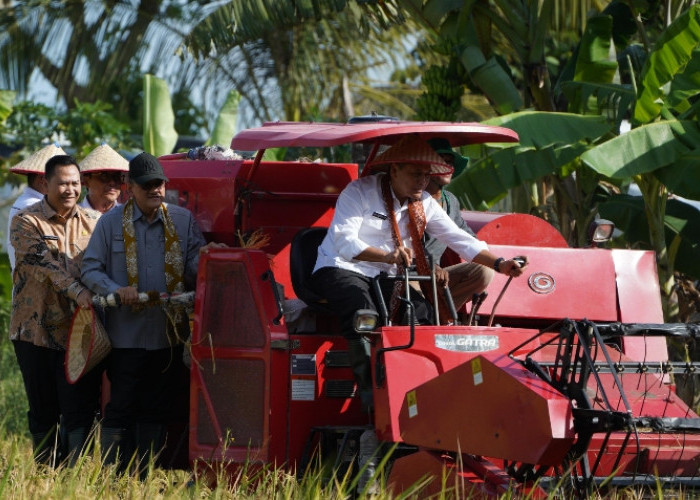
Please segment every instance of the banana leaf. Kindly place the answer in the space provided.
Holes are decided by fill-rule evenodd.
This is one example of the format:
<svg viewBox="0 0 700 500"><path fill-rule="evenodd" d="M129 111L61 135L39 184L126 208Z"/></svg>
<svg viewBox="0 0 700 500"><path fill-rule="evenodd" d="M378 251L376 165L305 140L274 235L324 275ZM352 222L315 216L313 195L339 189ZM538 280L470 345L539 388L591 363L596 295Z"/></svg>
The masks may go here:
<svg viewBox="0 0 700 500"><path fill-rule="evenodd" d="M169 90L165 81L147 73L144 77L144 126L143 141L144 151L156 156L161 156L172 152L177 142L178 134L174 127L174 117Z"/></svg>
<svg viewBox="0 0 700 500"><path fill-rule="evenodd" d="M700 210L687 203L674 199L668 199L666 207L666 215L664 219L666 245L670 248L673 242L678 238L678 247L673 264L674 269L700 280L700 261L697 257L700 253L700 232L696 231L700 224ZM644 203L642 198L638 196L622 195L614 195L599 205L599 212L601 217L613 221L618 229L624 232L626 242L635 248L652 249L649 237L648 223L644 211Z"/></svg>
<svg viewBox="0 0 700 500"><path fill-rule="evenodd" d="M682 72L690 60L693 52L700 44L700 5L694 5L677 18L673 22L661 35L656 43L656 48L651 54L644 68L641 84L642 90L635 107L634 118L638 123L649 123L659 115L663 106L664 88L677 74Z"/></svg>
<svg viewBox="0 0 700 500"><path fill-rule="evenodd" d="M607 84L570 81L562 83L561 90L570 102L569 110L584 113L594 110L598 112L603 112L615 122L615 129L619 130L622 121L634 104L636 98L634 89L631 85L621 84Z"/></svg>
<svg viewBox="0 0 700 500"><path fill-rule="evenodd" d="M451 182L448 189L456 195L467 206L485 208L503 198L510 189L552 174L564 176L569 174L568 166L583 153L591 147L589 143L610 132L612 125L601 116L585 116L567 113L525 111L492 118L482 123L510 128L519 134L520 141L517 145L507 144L490 146L504 149L488 154L480 160L482 146L472 146L462 149L472 158L473 162L468 169Z"/></svg>
<svg viewBox="0 0 700 500"><path fill-rule="evenodd" d="M205 145L221 145L226 147L230 147L232 139L235 134L238 108L241 96L236 90L231 90L228 95L226 100L219 113L214 128L210 137Z"/></svg>
<svg viewBox="0 0 700 500"><path fill-rule="evenodd" d="M670 90L666 102L669 107L680 113L687 111L691 106L690 101L700 93L700 49L695 49L690 60L682 73L676 75L671 82Z"/></svg>
<svg viewBox="0 0 700 500"><path fill-rule="evenodd" d="M667 177L676 175L676 168L689 174L677 187L677 193L682 196L694 198L685 194L685 189L698 189L684 186L685 184L700 183L700 168L691 169L684 161L677 168L675 163L684 158L700 144L700 130L696 121L664 121L641 126L634 129L629 132L601 144L583 154L581 159L588 166L602 175L616 179L630 178L642 174L653 172L665 167L669 169L663 173Z"/></svg>
<svg viewBox="0 0 700 500"><path fill-rule="evenodd" d="M585 31L582 38L576 61L575 80L580 81L603 83L611 82L617 69L617 62L609 59L613 21L612 17L600 15L588 19Z"/></svg>
<svg viewBox="0 0 700 500"><path fill-rule="evenodd" d="M603 116L585 116L569 113L564 113L529 111L524 111L510 114L483 121L484 124L506 127L518 132L520 140L519 145L525 147L546 148L555 145L571 144L580 141L594 141L610 132L612 127Z"/></svg>
<svg viewBox="0 0 700 500"><path fill-rule="evenodd" d="M0 90L0 124L4 123L4 122L9 116L12 112L13 106L14 101L17 93L15 91L5 90Z"/></svg>
<svg viewBox="0 0 700 500"><path fill-rule="evenodd" d="M446 15L453 11L457 11L464 8L464 0L427 0L424 4L422 0L404 0L401 6L409 12L424 26L437 32Z"/></svg>
<svg viewBox="0 0 700 500"><path fill-rule="evenodd" d="M695 200L700 200L700 149L696 149L680 156L672 165L654 171L654 175L664 184L669 191L683 197Z"/></svg>
<svg viewBox="0 0 700 500"><path fill-rule="evenodd" d="M511 113L522 108L523 104L522 98L512 79L498 62L495 57L491 57L482 65L470 70L469 75L471 79L487 97L492 103L499 113ZM468 51L462 53L461 59L464 64L466 54Z"/></svg>
<svg viewBox="0 0 700 500"><path fill-rule="evenodd" d="M500 150L477 161L449 184L448 189L456 195L462 202L464 206L479 208L491 206L506 195L509 190L524 183L536 180L547 175L558 173L583 153L589 146L583 142L556 148L552 147L544 149L520 148L511 148Z"/></svg>

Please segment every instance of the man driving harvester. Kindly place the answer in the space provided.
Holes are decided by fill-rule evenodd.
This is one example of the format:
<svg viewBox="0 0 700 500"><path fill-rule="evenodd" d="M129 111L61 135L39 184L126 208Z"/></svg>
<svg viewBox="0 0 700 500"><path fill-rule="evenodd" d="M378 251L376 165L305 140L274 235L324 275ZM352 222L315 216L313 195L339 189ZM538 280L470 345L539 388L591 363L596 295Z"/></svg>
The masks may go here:
<svg viewBox="0 0 700 500"><path fill-rule="evenodd" d="M368 163L366 167L376 174L363 177L349 184L340 194L328 232L321 244L310 286L327 301L329 308L339 316L342 333L348 340L351 361L363 407L372 408L372 386L368 340L354 331L353 319L356 311L362 309L378 310L371 286L372 279L382 272L392 275L402 274L405 266L411 266L415 258L419 274L428 275L430 271L422 241L424 231L448 246L464 259L512 276L520 276L524 270L516 260L499 257L489 252L486 244L460 229L430 194L425 191L431 176L450 174L453 170L426 141L416 135L405 137ZM401 320L398 297L405 294L402 281L383 285L383 295L391 297L389 317ZM429 323L432 316L432 306L423 294L412 293L417 323ZM447 287L449 280L448 272L437 268L437 285ZM467 298L483 291L474 289L467 292Z"/></svg>

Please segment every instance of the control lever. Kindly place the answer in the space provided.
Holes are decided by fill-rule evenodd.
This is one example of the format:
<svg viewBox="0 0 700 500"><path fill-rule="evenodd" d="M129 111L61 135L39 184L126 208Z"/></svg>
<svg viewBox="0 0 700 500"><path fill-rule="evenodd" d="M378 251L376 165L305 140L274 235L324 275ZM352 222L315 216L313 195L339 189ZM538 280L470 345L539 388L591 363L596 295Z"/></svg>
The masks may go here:
<svg viewBox="0 0 700 500"><path fill-rule="evenodd" d="M472 301L472 308L470 313L469 322L469 327L476 323L475 322L476 318L476 314L488 295L488 292L484 291L479 294L474 294L474 297Z"/></svg>
<svg viewBox="0 0 700 500"><path fill-rule="evenodd" d="M473 320L477 307L479 299L480 294L474 292L471 303L471 308L468 320L467 326L472 326Z"/></svg>
<svg viewBox="0 0 700 500"><path fill-rule="evenodd" d="M500 293L493 306L492 310L487 326L491 327L495 314L496 308L513 278L513 276L509 276L507 281ZM512 258L512 260L516 261L521 268L527 266L527 258L524 256L517 256Z"/></svg>

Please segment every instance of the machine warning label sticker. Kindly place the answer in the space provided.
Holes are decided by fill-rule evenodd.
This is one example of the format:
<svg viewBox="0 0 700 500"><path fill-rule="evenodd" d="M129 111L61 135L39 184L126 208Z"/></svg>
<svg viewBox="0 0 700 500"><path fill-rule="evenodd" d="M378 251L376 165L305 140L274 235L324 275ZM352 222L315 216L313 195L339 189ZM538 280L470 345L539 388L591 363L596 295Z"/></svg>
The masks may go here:
<svg viewBox="0 0 700 500"><path fill-rule="evenodd" d="M313 401L315 398L315 380L303 379L291 379L291 399L295 401Z"/></svg>
<svg viewBox="0 0 700 500"><path fill-rule="evenodd" d="M499 337L494 335L454 335L436 334L434 337L435 346L438 348L451 351L466 352L483 352L495 350L499 349Z"/></svg>
<svg viewBox="0 0 700 500"><path fill-rule="evenodd" d="M292 354L291 361L291 375L316 375L316 354Z"/></svg>
<svg viewBox="0 0 700 500"><path fill-rule="evenodd" d="M480 385L483 381L483 375L480 358L476 358L471 361L471 366L473 374L473 380L475 386Z"/></svg>
<svg viewBox="0 0 700 500"><path fill-rule="evenodd" d="M413 418L418 414L417 405L416 391L409 391L406 395L407 404L408 410L408 414L409 418Z"/></svg>

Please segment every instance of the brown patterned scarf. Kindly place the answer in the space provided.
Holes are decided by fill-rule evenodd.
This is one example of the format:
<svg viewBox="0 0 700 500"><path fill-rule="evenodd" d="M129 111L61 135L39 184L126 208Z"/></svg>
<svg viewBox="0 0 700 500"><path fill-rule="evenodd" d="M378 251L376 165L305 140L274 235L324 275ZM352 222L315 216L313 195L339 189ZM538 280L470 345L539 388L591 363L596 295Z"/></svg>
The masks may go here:
<svg viewBox="0 0 700 500"><path fill-rule="evenodd" d="M409 224L408 224L415 257L416 268L420 276L429 276L431 272L422 240L426 225L426 220L422 202L418 200L409 200L408 206ZM396 248L401 248L403 245L395 214L389 174L385 174L381 182L382 193L388 215L391 222L392 236ZM389 316L392 322L396 321L399 308L399 299L404 293L405 281L397 280L394 285L390 302L390 312ZM429 302L433 303L432 283L428 281L419 281L420 287L423 294ZM448 310L443 296L438 293L438 304L441 314L443 322L449 317L443 312ZM399 264L396 275L402 275L405 269L405 265Z"/></svg>
<svg viewBox="0 0 700 500"><path fill-rule="evenodd" d="M184 292L184 285L183 281L184 269L181 246L173 223L169 215L165 204L161 204L159 212L164 225L165 246L164 265L167 292L171 294ZM138 266L136 234L133 221L134 204L133 199L129 199L124 207L122 223L125 248L127 273L129 285L138 288ZM165 312L169 316L168 329L168 335L171 336L182 322L188 319L182 308L171 305ZM160 302L159 296L155 301Z"/></svg>

